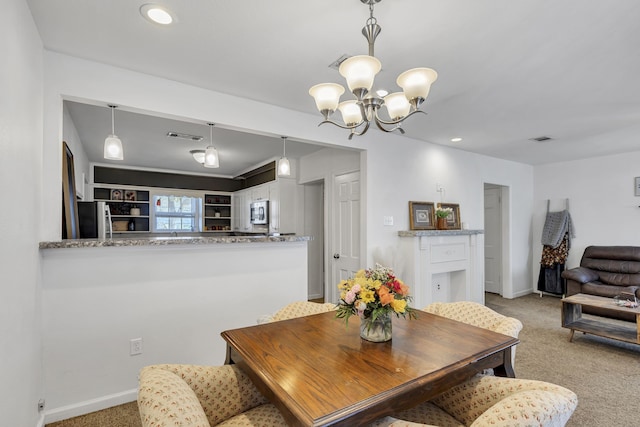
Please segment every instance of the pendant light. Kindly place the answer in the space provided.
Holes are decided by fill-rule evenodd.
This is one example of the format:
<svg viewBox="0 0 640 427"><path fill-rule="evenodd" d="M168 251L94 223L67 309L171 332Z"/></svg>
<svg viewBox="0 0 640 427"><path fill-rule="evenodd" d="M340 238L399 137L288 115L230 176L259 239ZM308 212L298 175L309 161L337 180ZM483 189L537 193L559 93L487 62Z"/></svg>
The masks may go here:
<svg viewBox="0 0 640 427"><path fill-rule="evenodd" d="M104 146L104 150L103 154L105 159L112 160L123 160L123 149L121 140L115 135L114 120L114 111L117 106L113 105L109 105L111 110L112 126L112 131L110 135L105 139Z"/></svg>
<svg viewBox="0 0 640 427"><path fill-rule="evenodd" d="M290 176L291 174L290 163L286 156L286 142L287 136L282 136L284 137L281 137L283 141L283 155L280 159L278 163L278 176Z"/></svg>
<svg viewBox="0 0 640 427"><path fill-rule="evenodd" d="M213 123L208 123L210 130L210 145L206 148L204 156L204 167L211 168L219 168L219 157L217 149L213 145L212 131L215 124Z"/></svg>

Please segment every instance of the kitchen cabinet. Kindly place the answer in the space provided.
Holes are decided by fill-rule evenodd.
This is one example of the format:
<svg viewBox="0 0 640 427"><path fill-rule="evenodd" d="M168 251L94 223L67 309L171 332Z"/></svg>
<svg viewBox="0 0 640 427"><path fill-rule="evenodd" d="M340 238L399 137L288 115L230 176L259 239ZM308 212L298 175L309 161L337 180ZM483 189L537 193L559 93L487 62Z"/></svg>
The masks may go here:
<svg viewBox="0 0 640 427"><path fill-rule="evenodd" d="M242 190L238 191L233 194L233 231L248 232L252 230L252 225L250 222L250 216L249 207L251 199L251 190Z"/></svg>
<svg viewBox="0 0 640 427"><path fill-rule="evenodd" d="M204 193L203 220L203 231L208 232L217 232L230 231L232 228L232 195L229 193Z"/></svg>
<svg viewBox="0 0 640 427"><path fill-rule="evenodd" d="M298 186L294 179L280 178L277 181L267 184L269 196L270 217L269 226L269 232L284 234L296 233L296 216L299 211L297 192Z"/></svg>
<svg viewBox="0 0 640 427"><path fill-rule="evenodd" d="M94 201L105 201L110 209L114 233L149 233L149 191L133 187L94 187L93 197Z"/></svg>
<svg viewBox="0 0 640 427"><path fill-rule="evenodd" d="M296 233L297 217L301 207L297 205L303 201L297 194L300 187L296 183L295 179L279 178L278 180L246 189L233 192L233 230L241 232L264 232L286 234ZM268 230L265 226L250 224L250 203L262 200L269 200L269 223Z"/></svg>

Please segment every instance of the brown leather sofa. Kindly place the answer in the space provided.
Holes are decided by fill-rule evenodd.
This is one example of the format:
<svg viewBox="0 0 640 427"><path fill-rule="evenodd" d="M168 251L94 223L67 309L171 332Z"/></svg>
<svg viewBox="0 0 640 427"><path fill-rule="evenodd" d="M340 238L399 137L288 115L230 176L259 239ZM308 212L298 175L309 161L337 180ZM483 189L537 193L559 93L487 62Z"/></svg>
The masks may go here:
<svg viewBox="0 0 640 427"><path fill-rule="evenodd" d="M589 246L584 251L579 267L567 270L562 273L562 277L566 279L567 283L566 295L568 296L579 293L613 298L623 292L635 293L636 298L640 298L640 247L630 246ZM630 321L635 321L635 315L631 313L617 313L604 309L583 307L583 312L596 315Z"/></svg>

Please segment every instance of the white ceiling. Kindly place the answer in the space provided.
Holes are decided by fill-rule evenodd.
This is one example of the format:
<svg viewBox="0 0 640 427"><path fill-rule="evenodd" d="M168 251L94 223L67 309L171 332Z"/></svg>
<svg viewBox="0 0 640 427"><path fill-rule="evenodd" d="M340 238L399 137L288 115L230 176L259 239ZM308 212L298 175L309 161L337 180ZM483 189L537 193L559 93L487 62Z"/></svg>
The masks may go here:
<svg viewBox="0 0 640 427"><path fill-rule="evenodd" d="M375 15L382 29L374 52L384 65L375 85L395 90L395 76L407 69L421 66L432 67L440 74L423 108L429 115L413 117L404 124L408 137L529 164L537 164L640 150L640 85L637 80L640 68L640 1L634 0L384 0L375 7ZM177 16L177 23L166 28L143 20L138 10L145 1L134 0L27 0L47 49L309 113L318 114L307 90L314 84L328 81L343 83L341 76L327 66L343 54L366 54L366 41L360 32L368 16L368 7L359 0L279 1L249 0L157 0ZM545 135L554 139L540 144L528 139ZM188 133L209 134L201 125ZM117 133L124 134L116 112ZM450 143L451 137L463 137L462 143ZM84 124L76 123L82 138ZM85 115L79 107L72 115ZM109 125L110 115L101 118ZM104 130L96 138L104 140Z"/></svg>

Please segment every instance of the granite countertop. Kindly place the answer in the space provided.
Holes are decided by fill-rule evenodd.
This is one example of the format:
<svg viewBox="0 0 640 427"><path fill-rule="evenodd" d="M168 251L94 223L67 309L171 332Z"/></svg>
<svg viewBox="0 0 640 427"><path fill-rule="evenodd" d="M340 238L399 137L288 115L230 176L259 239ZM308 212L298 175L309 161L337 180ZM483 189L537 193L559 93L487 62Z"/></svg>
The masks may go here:
<svg viewBox="0 0 640 427"><path fill-rule="evenodd" d="M450 236L467 235L484 234L484 230L464 230L402 230L398 232L398 236L403 237L411 237L434 236Z"/></svg>
<svg viewBox="0 0 640 427"><path fill-rule="evenodd" d="M308 236L283 235L277 236L271 236L262 235L258 236L226 236L204 237L197 236L191 237L180 236L174 237L123 238L103 239L73 239L57 241L39 242L39 249L87 248L100 247L166 246L178 244L183 245L198 245L221 244L248 243L296 242L307 241L312 239Z"/></svg>

